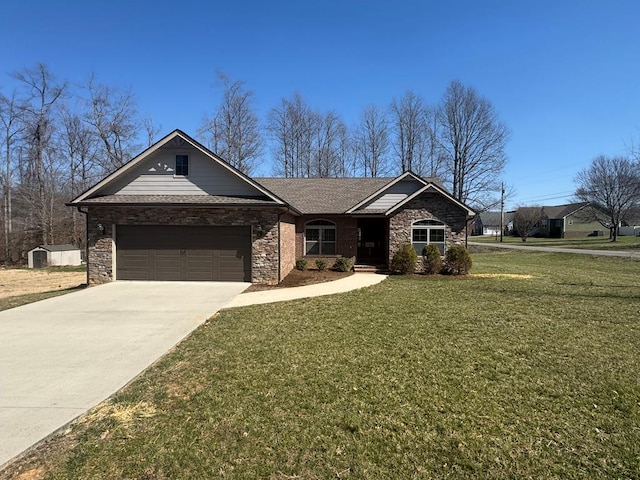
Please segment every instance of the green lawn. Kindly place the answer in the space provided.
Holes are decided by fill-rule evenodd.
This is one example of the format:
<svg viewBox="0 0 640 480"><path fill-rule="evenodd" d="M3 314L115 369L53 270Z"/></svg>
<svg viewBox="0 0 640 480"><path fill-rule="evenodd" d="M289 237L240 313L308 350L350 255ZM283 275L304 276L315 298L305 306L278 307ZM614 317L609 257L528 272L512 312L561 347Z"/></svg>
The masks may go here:
<svg viewBox="0 0 640 480"><path fill-rule="evenodd" d="M626 259L507 251L475 255L472 277L391 278L375 287L334 296L229 310L215 317L141 377L62 436L45 446L23 467L55 479L144 479L263 478L275 479L540 478L640 478L640 263Z"/></svg>
<svg viewBox="0 0 640 480"><path fill-rule="evenodd" d="M526 243L523 243L520 237L503 236L503 243L519 245L561 247L585 249L600 249L617 250L640 249L640 237L626 236L619 236L616 242L611 242L608 237L588 237L561 239L557 238L543 238L529 237ZM471 236L468 241L491 244L499 243L499 239L494 236Z"/></svg>

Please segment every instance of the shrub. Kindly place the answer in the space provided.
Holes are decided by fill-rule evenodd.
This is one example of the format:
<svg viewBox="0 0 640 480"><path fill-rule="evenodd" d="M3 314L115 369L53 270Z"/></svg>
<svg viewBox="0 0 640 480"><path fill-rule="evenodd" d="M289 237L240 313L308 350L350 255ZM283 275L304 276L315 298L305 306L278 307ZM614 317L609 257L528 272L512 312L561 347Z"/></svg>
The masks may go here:
<svg viewBox="0 0 640 480"><path fill-rule="evenodd" d="M342 257L338 257L333 265L333 269L340 272L346 272L350 270L351 268L351 262L348 258Z"/></svg>
<svg viewBox="0 0 640 480"><path fill-rule="evenodd" d="M440 251L436 244L429 244L424 247L422 252L424 272L431 275L439 273L442 269L442 261Z"/></svg>
<svg viewBox="0 0 640 480"><path fill-rule="evenodd" d="M320 271L325 271L328 265L328 264L327 260L323 259L317 259L315 262L315 264L316 268Z"/></svg>
<svg viewBox="0 0 640 480"><path fill-rule="evenodd" d="M296 261L295 268L298 270L303 271L307 270L308 266L308 261L305 259L299 259L297 260Z"/></svg>
<svg viewBox="0 0 640 480"><path fill-rule="evenodd" d="M458 245L454 245L447 250L445 257L445 272L454 275L463 275L468 273L472 267L472 260L468 251L464 246Z"/></svg>
<svg viewBox="0 0 640 480"><path fill-rule="evenodd" d="M398 274L406 275L414 273L417 261L417 254L414 248L411 244L407 243L400 246L400 247L393 256L390 267L391 271Z"/></svg>

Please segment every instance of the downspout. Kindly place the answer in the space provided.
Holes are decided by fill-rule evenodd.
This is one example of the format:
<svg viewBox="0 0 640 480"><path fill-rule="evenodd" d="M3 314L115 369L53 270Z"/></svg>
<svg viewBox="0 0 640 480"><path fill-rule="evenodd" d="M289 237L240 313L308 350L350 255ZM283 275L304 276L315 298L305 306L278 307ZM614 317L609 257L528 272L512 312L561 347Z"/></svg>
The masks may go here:
<svg viewBox="0 0 640 480"><path fill-rule="evenodd" d="M81 206L77 207L78 212L85 216L85 251L86 273L86 282L87 288L89 285L89 238L88 215L88 210L84 211Z"/></svg>

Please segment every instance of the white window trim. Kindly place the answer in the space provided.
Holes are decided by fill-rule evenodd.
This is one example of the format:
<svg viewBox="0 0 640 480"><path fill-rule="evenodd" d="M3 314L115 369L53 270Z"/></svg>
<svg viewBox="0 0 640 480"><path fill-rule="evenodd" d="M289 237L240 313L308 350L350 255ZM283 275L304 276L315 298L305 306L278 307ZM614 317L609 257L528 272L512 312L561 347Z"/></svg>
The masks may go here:
<svg viewBox="0 0 640 480"><path fill-rule="evenodd" d="M335 256L337 251L337 228L335 222L325 219L320 218L312 220L305 223L304 234L304 256ZM319 249L319 253L315 254L308 254L307 241L307 228L316 228L321 230L319 236L320 240L318 241ZM322 242L322 229L329 229L334 230L334 242ZM334 243L334 253L328 254L322 252L322 247L323 243ZM313 225L312 226L313 222L323 221L332 224L330 225Z"/></svg>
<svg viewBox="0 0 640 480"><path fill-rule="evenodd" d="M415 243L427 245L432 243L438 245L442 245L441 255L444 256L447 248L447 238L446 225L438 220L432 219L421 219L413 222L411 226L411 245L415 247ZM414 230L427 230L427 238L426 242L414 242ZM431 242L431 230L441 230L444 234L444 238L442 242ZM419 225L419 223L424 221L437 222L437 224ZM422 251L418 252L416 249L418 256L422 256Z"/></svg>

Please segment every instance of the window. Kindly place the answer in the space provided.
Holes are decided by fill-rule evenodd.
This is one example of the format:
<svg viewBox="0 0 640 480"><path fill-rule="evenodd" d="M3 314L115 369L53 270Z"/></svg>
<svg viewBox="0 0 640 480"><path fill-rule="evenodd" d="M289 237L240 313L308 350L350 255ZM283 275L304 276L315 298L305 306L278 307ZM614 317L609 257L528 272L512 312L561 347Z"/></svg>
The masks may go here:
<svg viewBox="0 0 640 480"><path fill-rule="evenodd" d="M176 155L176 161L175 176L188 176L188 155Z"/></svg>
<svg viewBox="0 0 640 480"><path fill-rule="evenodd" d="M305 255L335 255L336 251L336 228L334 223L324 220L317 220L306 223L305 231Z"/></svg>
<svg viewBox="0 0 640 480"><path fill-rule="evenodd" d="M418 255L422 255L422 252L425 246L429 244L436 244L442 255L444 255L445 249L445 225L441 222L434 220L421 220L413 223L412 226L412 244Z"/></svg>

